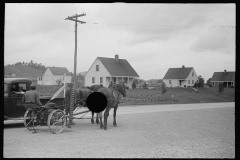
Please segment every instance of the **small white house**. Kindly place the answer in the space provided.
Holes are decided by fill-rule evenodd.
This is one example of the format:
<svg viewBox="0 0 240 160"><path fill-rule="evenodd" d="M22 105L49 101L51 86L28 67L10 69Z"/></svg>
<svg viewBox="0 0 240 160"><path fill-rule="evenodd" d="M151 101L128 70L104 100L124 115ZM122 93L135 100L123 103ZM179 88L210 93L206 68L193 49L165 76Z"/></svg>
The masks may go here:
<svg viewBox="0 0 240 160"><path fill-rule="evenodd" d="M38 77L37 80L37 84L40 85L57 85L57 82L56 81L60 80L63 84L65 83L69 83L71 82L71 78L72 78L70 73L69 72L66 67L48 67L44 73L42 77Z"/></svg>
<svg viewBox="0 0 240 160"><path fill-rule="evenodd" d="M228 71L227 73L227 70L224 70L224 72L214 72L214 73L211 79L211 82L213 86L217 86L220 84L218 83L223 83L224 87L235 87L235 72L233 71Z"/></svg>
<svg viewBox="0 0 240 160"><path fill-rule="evenodd" d="M198 77L193 67L185 67L183 64L182 68L169 68L163 79L163 81L166 85L168 87L183 87L194 86L195 82L199 81L198 80Z"/></svg>
<svg viewBox="0 0 240 160"><path fill-rule="evenodd" d="M131 86L134 79L140 78L139 77L139 76L133 68L128 62L126 59L119 59L119 55L115 55L115 58L113 58L97 57L85 75L85 86L89 86L98 84L102 84L104 87L108 87L111 81L114 83L119 83L119 81L125 82L125 83L129 88L133 88Z"/></svg>

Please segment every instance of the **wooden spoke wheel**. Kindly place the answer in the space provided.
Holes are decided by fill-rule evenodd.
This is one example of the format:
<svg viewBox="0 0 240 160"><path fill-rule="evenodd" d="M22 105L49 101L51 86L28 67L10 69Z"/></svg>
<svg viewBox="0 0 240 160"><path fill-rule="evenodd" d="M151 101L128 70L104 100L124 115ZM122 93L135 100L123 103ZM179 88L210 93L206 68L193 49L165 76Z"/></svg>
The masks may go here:
<svg viewBox="0 0 240 160"><path fill-rule="evenodd" d="M27 110L24 115L24 123L25 127L31 131L34 130L34 131L37 129L35 129L37 126L38 125L36 121L36 117L33 111L34 110Z"/></svg>
<svg viewBox="0 0 240 160"><path fill-rule="evenodd" d="M54 110L49 114L48 118L48 122L47 123L50 131L55 134L60 133L62 132L66 124L66 117L65 113L61 110Z"/></svg>

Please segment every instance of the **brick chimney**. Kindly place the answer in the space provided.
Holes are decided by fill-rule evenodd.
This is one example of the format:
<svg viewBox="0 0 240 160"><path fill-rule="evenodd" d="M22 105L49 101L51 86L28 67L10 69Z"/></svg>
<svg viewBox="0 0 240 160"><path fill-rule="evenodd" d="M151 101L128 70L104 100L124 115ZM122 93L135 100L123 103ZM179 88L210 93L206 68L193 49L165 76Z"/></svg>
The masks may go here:
<svg viewBox="0 0 240 160"><path fill-rule="evenodd" d="M184 64L183 66L182 64L182 68L185 68Z"/></svg>
<svg viewBox="0 0 240 160"><path fill-rule="evenodd" d="M225 68L224 73L225 75L227 72Z"/></svg>
<svg viewBox="0 0 240 160"><path fill-rule="evenodd" d="M115 55L115 59L118 64L119 62L119 56L117 55Z"/></svg>

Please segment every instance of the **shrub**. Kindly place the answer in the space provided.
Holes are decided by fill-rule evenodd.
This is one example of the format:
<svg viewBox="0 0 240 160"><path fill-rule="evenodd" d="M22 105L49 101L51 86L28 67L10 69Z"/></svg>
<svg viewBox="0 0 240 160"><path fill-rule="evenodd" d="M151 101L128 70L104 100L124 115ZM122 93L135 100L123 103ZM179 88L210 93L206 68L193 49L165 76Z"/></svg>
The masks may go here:
<svg viewBox="0 0 240 160"><path fill-rule="evenodd" d="M193 87L193 88L197 88L198 87L198 83L196 81Z"/></svg>
<svg viewBox="0 0 240 160"><path fill-rule="evenodd" d="M166 93L167 92L167 88L165 83L163 81L162 88L162 95Z"/></svg>
<svg viewBox="0 0 240 160"><path fill-rule="evenodd" d="M219 92L223 92L224 91L224 87L223 83L219 83Z"/></svg>
<svg viewBox="0 0 240 160"><path fill-rule="evenodd" d="M132 83L132 88L135 89L136 88L136 84L134 80Z"/></svg>

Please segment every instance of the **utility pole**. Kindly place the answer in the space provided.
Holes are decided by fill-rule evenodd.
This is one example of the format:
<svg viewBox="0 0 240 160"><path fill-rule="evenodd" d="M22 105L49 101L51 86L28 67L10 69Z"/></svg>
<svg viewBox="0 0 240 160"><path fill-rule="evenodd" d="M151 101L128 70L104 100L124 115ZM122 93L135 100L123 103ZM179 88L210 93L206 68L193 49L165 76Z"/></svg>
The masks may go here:
<svg viewBox="0 0 240 160"><path fill-rule="evenodd" d="M80 21L76 18L87 15L84 13L82 14L69 17L69 16L64 20L68 19L67 20L75 21L75 46L74 63L74 87L71 87L72 89L70 108L69 116L70 114L69 123L69 127L73 124L72 119L73 121L73 111L75 107L74 107L76 104L76 97L77 85L76 74L77 58L77 22L81 23L82 24L87 22Z"/></svg>

